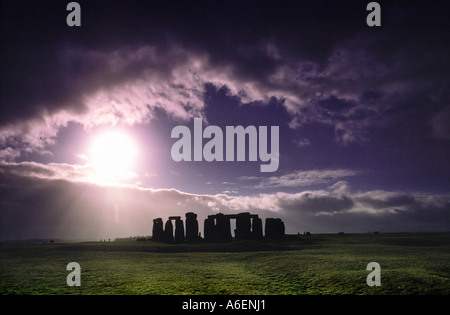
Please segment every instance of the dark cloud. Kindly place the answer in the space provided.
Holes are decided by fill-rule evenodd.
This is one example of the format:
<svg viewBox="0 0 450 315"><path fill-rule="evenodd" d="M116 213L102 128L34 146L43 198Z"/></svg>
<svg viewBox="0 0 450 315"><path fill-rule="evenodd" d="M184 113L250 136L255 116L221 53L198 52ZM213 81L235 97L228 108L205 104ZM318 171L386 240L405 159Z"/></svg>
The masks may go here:
<svg viewBox="0 0 450 315"><path fill-rule="evenodd" d="M362 204L363 207L367 206L367 207L375 209L385 209L389 208L394 209L398 207L408 206L415 205L416 201L413 196L407 194L397 193L389 193L381 192L377 194L372 192L371 194L362 195L357 198L358 202Z"/></svg>
<svg viewBox="0 0 450 315"><path fill-rule="evenodd" d="M267 217L281 217L285 222L288 233L296 233L300 230L308 230L314 232L336 232L341 230L357 232L363 232L371 230L390 231L440 231L448 229L449 219L450 199L448 195L443 195L419 193L409 194L384 191L369 191L362 193L352 193L347 183L341 181L331 186L326 190L315 190L296 193L277 193L242 196L189 194L173 189L146 189L131 185L111 186L101 186L84 181L76 177L71 180L60 169L68 170L71 166L59 165L42 166L29 163L1 163L0 168L0 239L49 238L94 239L134 235L151 235L152 219L159 217L166 218L172 215L182 215L186 212L193 211L199 215L200 226L208 214L220 212L225 213L247 212L258 213L263 219Z"/></svg>
<svg viewBox="0 0 450 315"><path fill-rule="evenodd" d="M431 120L431 121L433 136L438 137L436 138L450 139L450 106L447 106L437 113L435 115Z"/></svg>
<svg viewBox="0 0 450 315"><path fill-rule="evenodd" d="M365 4L357 0L342 3L291 1L189 1L138 1L131 5L121 1L80 1L83 14L82 28L70 28L65 25L65 3L6 1L2 3L2 78L1 139L8 144L13 137L21 137L26 146L34 143L26 137L36 133L36 126L53 126L53 130L40 131L41 138L54 137L59 127L72 120L90 124L101 114L112 116L100 123L145 121L152 116L146 105L166 109L177 117L187 117L199 114L203 107L202 95L205 83L212 83L219 87L225 84L243 103L268 102L272 97L282 100L299 126L313 121L335 126L337 140L344 143L368 139L367 130L390 117L389 113L401 103L432 93L434 98L424 97L430 115L443 107L442 100L448 97L448 82L443 65L448 63L448 46L445 41L448 24L445 14L448 4L442 1L424 4L397 2L383 2L383 26L378 31L365 26ZM116 100L120 105L99 109L93 99L103 93L104 101ZM126 88L134 84L140 95ZM131 107L136 115L126 121ZM190 79L177 78L191 71ZM93 116L89 123L85 121L85 116ZM397 99L400 92L403 100Z"/></svg>
<svg viewBox="0 0 450 315"><path fill-rule="evenodd" d="M342 231L362 232L375 231L387 232L404 231L447 231L449 222L448 215L450 200L448 195L444 195L417 193L408 194L385 191L368 191L364 193L354 193L347 190L340 193L333 191L312 191L295 194L287 194L279 197L280 213L287 222L287 226L293 231L337 232Z"/></svg>
<svg viewBox="0 0 450 315"><path fill-rule="evenodd" d="M52 238L79 239L91 239L125 237L132 235L151 235L152 220L157 217L166 218L171 215L182 215L190 209L194 209L203 217L210 213L201 198L174 190L162 190L140 189L134 186L115 187L111 186L100 186L86 182L72 181L65 179L47 179L48 174L54 176L43 171L36 172L36 166L28 164L20 165L6 165L2 164L0 172L1 183L0 188L0 209L1 239Z"/></svg>
<svg viewBox="0 0 450 315"><path fill-rule="evenodd" d="M315 192L306 192L301 194L295 198L289 198L285 200L280 200L280 206L283 210L290 211L297 211L303 213L311 213L315 215L328 214L334 214L339 212L346 211L350 210L354 205L353 200L349 197L345 195L338 195L325 193Z"/></svg>

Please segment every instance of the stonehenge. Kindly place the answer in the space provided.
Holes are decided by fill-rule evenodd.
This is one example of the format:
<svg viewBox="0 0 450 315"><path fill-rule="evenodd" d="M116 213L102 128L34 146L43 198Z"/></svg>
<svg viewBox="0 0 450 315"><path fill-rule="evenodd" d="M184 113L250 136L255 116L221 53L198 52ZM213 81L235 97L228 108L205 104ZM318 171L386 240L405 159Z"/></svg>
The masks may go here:
<svg viewBox="0 0 450 315"><path fill-rule="evenodd" d="M256 214L251 214L247 212L235 214L226 214L218 213L213 215L209 215L204 221L204 240L208 242L228 242L233 240L230 220L235 219L235 226L234 235L236 240L263 240L263 226L261 218ZM166 222L163 230L163 222L162 218L157 218L153 220L153 231L152 238L153 240L172 243L193 242L197 242L201 240L198 222L196 213L188 212L185 214L186 220L186 226L184 226L183 221L180 216L170 216ZM284 222L278 218L267 218L265 221L265 237L269 239L278 239L285 237L285 229ZM171 223L175 220L175 224Z"/></svg>

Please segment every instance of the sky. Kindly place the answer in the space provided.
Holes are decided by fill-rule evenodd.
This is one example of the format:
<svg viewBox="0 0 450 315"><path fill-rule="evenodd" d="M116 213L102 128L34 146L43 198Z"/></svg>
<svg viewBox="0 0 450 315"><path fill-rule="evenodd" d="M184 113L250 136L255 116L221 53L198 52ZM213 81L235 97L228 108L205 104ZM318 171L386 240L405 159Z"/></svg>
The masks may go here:
<svg viewBox="0 0 450 315"><path fill-rule="evenodd" d="M450 29L448 1L380 1L381 26L367 26L367 1L237 1L233 0L187 1L79 1L81 26L68 26L68 1L39 1L6 0L1 2L0 98L0 240L48 238L75 239L100 239L151 234L153 219L185 214L190 211L197 213L201 232L204 218L213 213L251 212L263 218L276 217L285 221L286 233L389 232L444 231L450 230ZM194 160L195 118L201 118L203 131L210 127L223 131L223 138L214 133L216 154L221 142L225 153L227 127L254 126L259 140L263 125L269 129L266 145L278 144L277 169L272 172L261 172L261 143L245 141L245 161L231 160ZM192 133L191 161L176 161L170 152L182 136L173 136L172 131L179 126ZM251 145L258 145L256 162L249 159ZM272 137L272 126L278 127L278 137ZM213 140L204 136L200 146Z"/></svg>

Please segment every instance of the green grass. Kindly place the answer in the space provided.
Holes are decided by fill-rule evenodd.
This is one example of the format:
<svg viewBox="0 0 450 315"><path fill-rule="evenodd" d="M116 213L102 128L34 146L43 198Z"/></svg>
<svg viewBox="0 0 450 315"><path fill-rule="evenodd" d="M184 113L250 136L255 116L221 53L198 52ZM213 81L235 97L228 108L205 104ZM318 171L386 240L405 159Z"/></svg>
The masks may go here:
<svg viewBox="0 0 450 315"><path fill-rule="evenodd" d="M450 233L406 234L355 235L321 235L303 236L285 241L244 241L220 244L189 244L171 245L152 242L71 243L61 244L0 244L0 294L213 294L251 295L256 294L284 295L301 294L391 294L399 295L410 294L450 294ZM70 271L66 271L66 265L73 260L81 265L81 287L68 287L65 279ZM381 287L370 287L366 284L367 264L374 261L381 265Z"/></svg>

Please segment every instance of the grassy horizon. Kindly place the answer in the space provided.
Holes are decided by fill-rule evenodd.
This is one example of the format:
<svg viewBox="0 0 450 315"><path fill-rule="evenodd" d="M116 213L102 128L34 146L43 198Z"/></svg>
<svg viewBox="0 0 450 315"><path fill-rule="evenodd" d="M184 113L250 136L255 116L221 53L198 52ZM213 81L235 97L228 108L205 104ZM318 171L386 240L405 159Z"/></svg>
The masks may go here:
<svg viewBox="0 0 450 315"><path fill-rule="evenodd" d="M167 244L150 241L58 243L54 244L13 244L3 243L0 247L0 294L150 294L173 295L187 294L266 295L320 294L333 295L350 294L384 294L395 295L426 294L449 295L450 291L450 233L390 233L386 234L352 234L340 235L326 234L306 236L280 241L236 241L228 243ZM370 287L366 284L367 264L374 261L381 265L381 287ZM67 264L74 261L81 265L81 287L68 287L65 279L71 271L66 271Z"/></svg>

